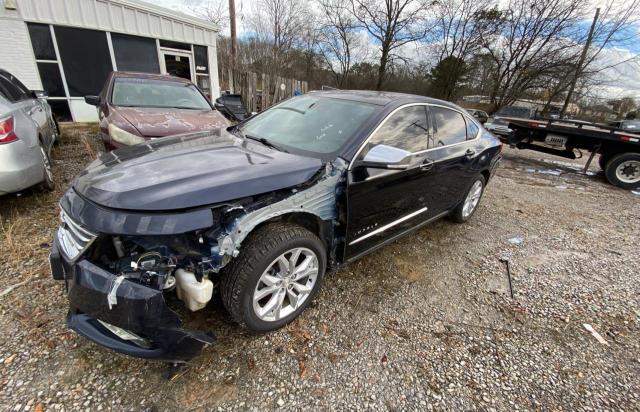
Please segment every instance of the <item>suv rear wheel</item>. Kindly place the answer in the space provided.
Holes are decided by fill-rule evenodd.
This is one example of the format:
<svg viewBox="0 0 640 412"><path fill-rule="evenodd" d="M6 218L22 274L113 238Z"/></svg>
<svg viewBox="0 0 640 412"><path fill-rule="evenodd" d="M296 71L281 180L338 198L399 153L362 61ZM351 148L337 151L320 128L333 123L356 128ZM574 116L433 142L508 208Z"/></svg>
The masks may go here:
<svg viewBox="0 0 640 412"><path fill-rule="evenodd" d="M607 161L604 171L608 181L612 184L625 189L635 189L640 187L640 153L624 153L613 157Z"/></svg>
<svg viewBox="0 0 640 412"><path fill-rule="evenodd" d="M258 229L245 241L239 255L225 268L221 278L220 289L222 302L235 321L252 331L263 332L278 329L296 318L310 303L320 288L326 268L326 253L322 241L314 234L302 227L287 223L272 223Z"/></svg>

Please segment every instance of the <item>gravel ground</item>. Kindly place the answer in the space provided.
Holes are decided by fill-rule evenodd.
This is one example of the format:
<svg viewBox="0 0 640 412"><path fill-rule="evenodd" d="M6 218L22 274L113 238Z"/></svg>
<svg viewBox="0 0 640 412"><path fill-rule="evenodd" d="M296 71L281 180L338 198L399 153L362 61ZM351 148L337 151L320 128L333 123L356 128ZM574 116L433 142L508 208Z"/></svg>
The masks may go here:
<svg viewBox="0 0 640 412"><path fill-rule="evenodd" d="M233 325L218 302L189 318L190 325L214 331L219 341L172 380L165 379L166 365L122 357L96 346L65 328L66 299L62 284L51 279L46 261L52 233L57 224L57 200L74 175L96 154L93 127L65 127L61 144L55 150L54 170L59 190L48 195L32 191L0 198L0 294L0 410L94 410L282 409L559 410L639 410L640 398L640 260L637 253L640 224L640 196L608 185L594 165L589 177L574 172L584 160L566 162L543 154L507 149L499 172L489 185L477 214L465 226L439 221L328 276L319 296L300 319L274 334L250 335ZM509 261L515 297L511 297L503 258ZM602 344L584 328L589 323L607 342Z"/></svg>

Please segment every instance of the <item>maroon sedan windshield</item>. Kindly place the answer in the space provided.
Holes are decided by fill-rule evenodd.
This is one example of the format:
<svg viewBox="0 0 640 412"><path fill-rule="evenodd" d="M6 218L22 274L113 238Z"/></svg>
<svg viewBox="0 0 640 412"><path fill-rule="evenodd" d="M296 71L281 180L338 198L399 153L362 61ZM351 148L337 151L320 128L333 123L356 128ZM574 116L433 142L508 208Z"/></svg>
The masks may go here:
<svg viewBox="0 0 640 412"><path fill-rule="evenodd" d="M177 82L157 80L125 78L115 79L112 95L112 104L116 106L133 107L182 108L180 109L210 110L211 107L205 98L194 85Z"/></svg>

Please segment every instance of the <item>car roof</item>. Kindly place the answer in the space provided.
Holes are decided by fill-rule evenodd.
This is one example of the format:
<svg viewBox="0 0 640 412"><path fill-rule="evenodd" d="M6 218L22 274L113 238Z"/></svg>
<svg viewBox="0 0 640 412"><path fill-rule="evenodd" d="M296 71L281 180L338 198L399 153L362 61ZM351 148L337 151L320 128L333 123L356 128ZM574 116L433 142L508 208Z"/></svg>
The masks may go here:
<svg viewBox="0 0 640 412"><path fill-rule="evenodd" d="M312 91L308 94L331 98L356 101L366 103L383 106L413 103L425 103L436 104L445 106L460 110L459 107L449 102L429 97L411 94L403 93L380 91L358 90L328 90L326 91Z"/></svg>
<svg viewBox="0 0 640 412"><path fill-rule="evenodd" d="M141 79L158 80L171 81L188 84L193 83L188 79L179 77L166 74L159 74L139 72L127 71L113 71L113 78L132 78Z"/></svg>

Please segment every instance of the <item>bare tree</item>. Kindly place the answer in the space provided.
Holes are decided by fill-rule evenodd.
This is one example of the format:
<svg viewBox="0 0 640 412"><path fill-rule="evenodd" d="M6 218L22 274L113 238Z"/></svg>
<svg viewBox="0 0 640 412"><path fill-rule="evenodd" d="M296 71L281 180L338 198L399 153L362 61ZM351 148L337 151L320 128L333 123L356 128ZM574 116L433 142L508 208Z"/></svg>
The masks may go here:
<svg viewBox="0 0 640 412"><path fill-rule="evenodd" d="M446 62L446 70L442 71L443 78L433 80L442 85L439 89L439 97L447 100L451 100L458 83L463 75L469 59L481 50L484 39L496 33L499 24L497 18L498 12L494 7L494 0L440 0L432 3L431 11L436 22L436 26L433 31L431 40L437 55L439 66Z"/></svg>
<svg viewBox="0 0 640 412"><path fill-rule="evenodd" d="M359 23L380 45L380 56L376 88L381 91L389 63L400 56L395 53L401 46L423 39L431 29L426 18L426 13L429 3L424 0L350 0L352 11Z"/></svg>
<svg viewBox="0 0 640 412"><path fill-rule="evenodd" d="M640 0L631 0L621 7L618 1L611 0L603 7L597 9L592 26L589 32L584 34L578 42L585 45L583 52L576 64L571 76L567 80L567 93L562 111L563 115L571 100L576 83L581 77L592 77L596 74L622 64L638 59L637 54L628 60L619 61L612 64L598 64L600 56L605 49L614 46L627 46L638 39L637 29L633 29L640 21L638 14L640 10Z"/></svg>
<svg viewBox="0 0 640 412"><path fill-rule="evenodd" d="M227 5L227 0L210 0L204 1L184 0L184 4L195 14L201 18L217 25L221 31L227 28L229 24L229 17Z"/></svg>
<svg viewBox="0 0 640 412"><path fill-rule="evenodd" d="M562 66L575 61L580 51L576 44L570 40L570 33L588 0L510 0L506 7L495 17L500 24L499 33L484 39L484 48L492 58L496 67L494 85L490 95L491 101L496 107L511 103L528 91L545 87L543 80L545 75Z"/></svg>
<svg viewBox="0 0 640 412"><path fill-rule="evenodd" d="M248 25L256 40L261 43L270 45L270 53L268 65L270 73L274 73L283 67L287 65L287 55L295 45L299 37L304 31L306 20L309 16L308 3L304 0L256 0L247 19Z"/></svg>
<svg viewBox="0 0 640 412"><path fill-rule="evenodd" d="M360 39L357 29L357 21L351 12L349 0L318 0L318 6L320 14L320 19L319 36L320 46L319 50L327 66L334 76L337 87L342 88L346 87L354 56L360 44Z"/></svg>

